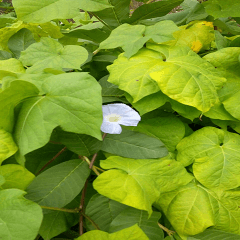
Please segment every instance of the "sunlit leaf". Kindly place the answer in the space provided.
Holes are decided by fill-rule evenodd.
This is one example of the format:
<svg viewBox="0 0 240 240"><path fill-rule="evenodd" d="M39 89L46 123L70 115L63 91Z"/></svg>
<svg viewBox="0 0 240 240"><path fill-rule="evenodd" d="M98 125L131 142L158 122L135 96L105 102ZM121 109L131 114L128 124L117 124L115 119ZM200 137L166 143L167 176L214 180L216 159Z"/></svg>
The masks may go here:
<svg viewBox="0 0 240 240"><path fill-rule="evenodd" d="M1 235L0 235L3 240L7 239L16 240L30 240L34 239L37 235L41 224L42 218L42 211L40 207L35 203L24 198L23 196L25 193L24 191L16 189L7 189L0 191L0 203L1 201L0 210L0 231Z"/></svg>
<svg viewBox="0 0 240 240"><path fill-rule="evenodd" d="M94 188L101 194L119 202L138 209L148 211L149 215L153 212L151 206L159 196L160 192L170 191L177 186L187 184L192 178L185 170L182 165L173 160L165 160L137 159L138 160L133 159L123 158L116 156L111 156L107 160L101 161L101 167L109 170L101 174L93 183ZM177 177L181 175L180 179ZM173 177L175 173L177 175Z"/></svg>
<svg viewBox="0 0 240 240"><path fill-rule="evenodd" d="M32 182L35 177L34 175L25 168L23 166L15 164L5 164L7 165L0 166L0 175L1 175L5 178L5 182L1 187L1 188L6 189L11 188L15 188L23 190L25 190L30 183Z"/></svg>
<svg viewBox="0 0 240 240"><path fill-rule="evenodd" d="M194 132L194 133L189 136L183 139L177 146L178 153L177 160L181 162L186 166L193 163L193 172L198 181L202 183L205 186L211 188L228 189L232 189L240 186L240 178L238 173L240 169L240 165L238 160L240 156L239 148L240 140L240 136L237 134L221 130L216 128L210 127L206 127Z"/></svg>
<svg viewBox="0 0 240 240"><path fill-rule="evenodd" d="M201 58L187 47L182 46L180 47L173 47L168 49L162 48L162 52L166 57L166 61L161 63L162 69L155 72L150 73L150 75L158 84L163 93L167 95L171 98L177 101L186 105L192 106L203 112L207 111L215 104L219 102L219 99L217 94L217 90L221 88L226 80L225 78L221 76L220 72L214 68L211 64ZM161 47L159 47L159 51L161 51Z"/></svg>
<svg viewBox="0 0 240 240"><path fill-rule="evenodd" d="M58 126L62 127L63 130L73 132L90 135L99 139L101 139L100 127L102 122L102 109L101 102L100 87L94 78L86 73L69 73L49 77L43 83L42 88L45 92L45 95L30 98L24 102L20 111L14 135L18 144L21 155L24 155L34 150L43 146L47 143L54 128ZM91 114L86 114L88 112Z"/></svg>
<svg viewBox="0 0 240 240"><path fill-rule="evenodd" d="M117 239L126 240L149 240L149 239L141 229L136 225L133 226L114 233L108 234L108 233L98 230L94 230L86 233L80 237L75 240L97 240L95 239L102 240L119 240Z"/></svg>
<svg viewBox="0 0 240 240"><path fill-rule="evenodd" d="M11 134L2 129L0 129L0 166L3 161L17 152L18 148L15 143L13 139Z"/></svg>
<svg viewBox="0 0 240 240"><path fill-rule="evenodd" d="M87 11L98 11L107 8L111 6L107 0L72 0L70 5L68 0L58 0L42 1L37 4L32 4L32 0L13 0L13 5L18 17L18 19L22 20L26 22L37 23L45 23L51 20L58 19L69 19L74 17L79 13L79 9L83 9Z"/></svg>
<svg viewBox="0 0 240 240"><path fill-rule="evenodd" d="M47 68L52 68L60 70L63 68L67 68L80 69L81 64L85 62L88 57L88 53L86 49L80 46L68 45L64 47L59 43L53 39L49 38L41 38L41 42L33 44L24 51L21 52L20 61L26 66L33 66L27 70L27 72L34 73L38 73Z"/></svg>

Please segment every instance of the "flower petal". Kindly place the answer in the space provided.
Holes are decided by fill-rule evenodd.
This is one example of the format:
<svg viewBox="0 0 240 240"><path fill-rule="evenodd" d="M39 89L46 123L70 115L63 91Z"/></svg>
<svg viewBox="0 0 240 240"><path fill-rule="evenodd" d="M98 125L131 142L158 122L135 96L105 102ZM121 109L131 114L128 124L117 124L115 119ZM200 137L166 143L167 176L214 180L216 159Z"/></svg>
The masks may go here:
<svg viewBox="0 0 240 240"><path fill-rule="evenodd" d="M105 121L104 120L101 126L101 131L105 133L114 134L119 134L123 131L122 130L121 126L117 123L113 123Z"/></svg>
<svg viewBox="0 0 240 240"><path fill-rule="evenodd" d="M122 118L118 123L122 125L129 126L137 126L140 120L136 119L124 118Z"/></svg>
<svg viewBox="0 0 240 240"><path fill-rule="evenodd" d="M118 114L122 116L124 114L132 111L136 112L136 111L132 109L132 108L125 104L121 103L117 103L113 104L103 105L103 114L105 115L109 115L107 114L113 113Z"/></svg>

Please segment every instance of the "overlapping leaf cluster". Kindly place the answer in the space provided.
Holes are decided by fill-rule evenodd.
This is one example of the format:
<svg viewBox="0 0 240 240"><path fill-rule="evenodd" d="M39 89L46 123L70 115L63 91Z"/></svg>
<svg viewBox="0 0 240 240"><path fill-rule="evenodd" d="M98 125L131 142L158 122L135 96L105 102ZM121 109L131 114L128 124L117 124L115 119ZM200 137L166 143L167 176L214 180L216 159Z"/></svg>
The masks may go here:
<svg viewBox="0 0 240 240"><path fill-rule="evenodd" d="M33 1L29 0L13 0L13 6L0 2L0 7L6 9L5 14L0 15L0 172L0 239L7 240L61 239L162 240L240 239L240 108L240 0L210 0L205 2L194 0L184 0L143 1L143 5L130 14L130 0L72 0L70 5L68 0ZM103 117L101 105L117 102L126 103L140 113L141 119L137 127L124 127L121 134L109 134L102 140L101 126ZM168 14L171 10L180 5L180 12ZM90 162L95 159L93 168Z"/></svg>

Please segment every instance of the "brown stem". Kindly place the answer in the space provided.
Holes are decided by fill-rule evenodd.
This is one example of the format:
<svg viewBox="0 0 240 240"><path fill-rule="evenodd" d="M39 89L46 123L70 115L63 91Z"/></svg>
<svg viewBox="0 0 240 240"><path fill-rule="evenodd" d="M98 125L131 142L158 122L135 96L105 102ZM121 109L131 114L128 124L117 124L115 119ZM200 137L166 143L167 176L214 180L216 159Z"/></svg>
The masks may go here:
<svg viewBox="0 0 240 240"><path fill-rule="evenodd" d="M95 153L93 156L89 166L90 169L92 169L95 161L97 157L98 153ZM107 133L104 133L102 137L103 141L105 137L106 137Z"/></svg>
<svg viewBox="0 0 240 240"><path fill-rule="evenodd" d="M65 147L61 150L49 161L35 174L37 176L38 175L50 164L59 156L68 148Z"/></svg>
<svg viewBox="0 0 240 240"><path fill-rule="evenodd" d="M80 204L79 209L80 209L79 226L79 232L80 236L83 235L83 217L87 218L92 224L96 229L100 229L99 228L96 223L92 220L86 215L85 216L84 210L85 212L84 207L85 197L88 183L88 179L85 183L84 187L82 191L81 201ZM88 158L84 156L79 156L80 159L82 159L89 163L89 166L89 168L93 170L97 175L100 175L95 166L94 167L94 163L97 157L98 153L95 153L92 158L91 162L90 163ZM103 141L104 140L105 136L106 138L107 133L104 133L102 137Z"/></svg>
<svg viewBox="0 0 240 240"><path fill-rule="evenodd" d="M172 236L175 232L171 230L170 230L164 226L162 224L158 223L158 226L162 229L170 236Z"/></svg>
<svg viewBox="0 0 240 240"><path fill-rule="evenodd" d="M99 226L88 216L84 213L82 213L83 216L91 222L91 224L96 228L94 229L100 230Z"/></svg>
<svg viewBox="0 0 240 240"><path fill-rule="evenodd" d="M79 208L80 210L79 225L79 234L80 236L83 235L84 231L83 233L83 225L84 209L84 205L86 193L88 182L88 180L86 180L84 187L82 191L81 199Z"/></svg>

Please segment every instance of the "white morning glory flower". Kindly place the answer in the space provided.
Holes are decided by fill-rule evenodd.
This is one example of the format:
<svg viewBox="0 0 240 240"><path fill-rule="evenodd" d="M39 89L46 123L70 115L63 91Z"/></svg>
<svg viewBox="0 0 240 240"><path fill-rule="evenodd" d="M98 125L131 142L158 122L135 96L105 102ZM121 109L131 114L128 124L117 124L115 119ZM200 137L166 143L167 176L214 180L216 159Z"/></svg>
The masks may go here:
<svg viewBox="0 0 240 240"><path fill-rule="evenodd" d="M140 115L134 110L132 108L125 104L119 103L114 104L102 105L103 117L103 122L101 127L101 131L105 133L115 134L119 134L123 131L120 125L131 126L137 126L138 123L141 119Z"/></svg>

